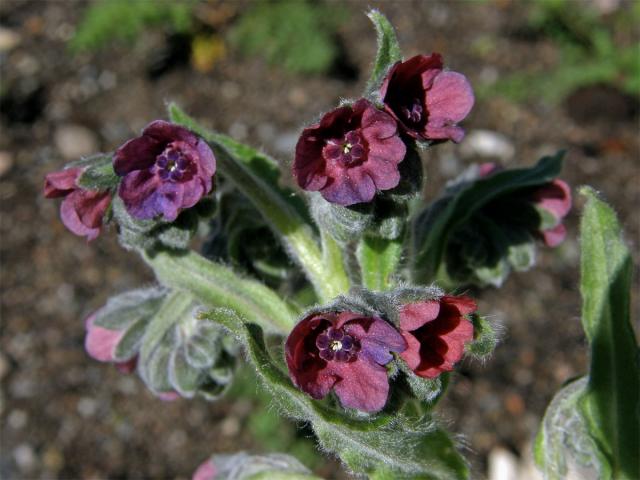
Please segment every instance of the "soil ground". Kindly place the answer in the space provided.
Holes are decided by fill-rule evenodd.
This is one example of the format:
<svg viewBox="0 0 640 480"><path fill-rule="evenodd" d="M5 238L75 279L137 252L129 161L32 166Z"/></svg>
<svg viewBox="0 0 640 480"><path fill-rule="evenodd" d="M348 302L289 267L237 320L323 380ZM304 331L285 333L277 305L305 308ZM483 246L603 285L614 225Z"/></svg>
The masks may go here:
<svg viewBox="0 0 640 480"><path fill-rule="evenodd" d="M43 176L65 164L65 145L63 133L70 124L86 127L98 151L113 150L155 118L163 118L165 101L174 100L210 126L286 159L290 157L301 127L319 113L333 108L341 98L358 97L375 51L375 34L363 13L369 5L379 7L396 26L405 55L442 51L450 68L465 73L473 83L527 69L532 65L552 65L558 54L550 40L518 37L512 33L525 21L526 1L460 2L413 1L344 3L350 14L338 33L348 67L327 76L295 76L256 58L243 58L232 50L207 73L196 72L185 63L153 77L148 74L150 56L166 45L163 34L147 33L133 46L116 45L99 53L71 56L64 47L85 5L81 2L4 0L0 5L1 24L20 36L18 45L0 54L3 89L10 87L14 100L2 106L0 202L2 334L0 359L2 432L1 478L188 478L198 464L211 453L260 449L243 427L252 405L227 401L210 404L200 400L165 403L153 398L136 377L121 375L112 367L89 360L83 349L83 318L113 294L153 281L150 273L134 255L121 250L112 231L90 244L68 233L58 219L58 203L42 198ZM513 275L502 289L482 292L479 309L502 325L502 342L486 364L464 362L439 410L453 431L462 433L474 470L474 479L485 476L487 454L499 445L525 457L545 407L562 383L586 370L586 344L579 322L577 222L581 201L576 199L576 210L568 217L568 239L558 250L540 250L539 265L529 273ZM508 166L533 164L541 155L567 148L564 178L574 186L590 183L617 209L637 259L640 227L640 146L637 117L602 107L609 102L586 90L570 111L567 102L554 106L535 100L519 105L497 96L480 99L464 125L467 130L489 129L507 136L516 151ZM444 181L481 158L461 155L462 146L444 145L431 150L425 159L430 178L427 195L434 196ZM491 37L494 47L479 55L478 41ZM329 461L321 472L333 479L335 465ZM240 11L247 4L228 3Z"/></svg>

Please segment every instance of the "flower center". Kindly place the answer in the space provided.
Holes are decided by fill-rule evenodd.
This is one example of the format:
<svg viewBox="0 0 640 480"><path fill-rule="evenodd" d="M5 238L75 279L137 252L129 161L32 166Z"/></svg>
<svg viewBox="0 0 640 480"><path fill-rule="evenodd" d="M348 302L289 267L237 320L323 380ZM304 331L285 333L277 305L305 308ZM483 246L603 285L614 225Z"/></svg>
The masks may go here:
<svg viewBox="0 0 640 480"><path fill-rule="evenodd" d="M316 338L316 344L321 358L327 361L336 361L345 362L355 358L359 349L359 344L353 337L347 334L341 329L329 327Z"/></svg>
<svg viewBox="0 0 640 480"><path fill-rule="evenodd" d="M340 138L328 140L323 150L324 157L329 160L333 160L346 167L349 167L362 162L365 156L365 151L364 142L359 132L355 130L346 133L343 138Z"/></svg>
<svg viewBox="0 0 640 480"><path fill-rule="evenodd" d="M161 179L175 182L186 181L193 177L194 171L194 163L191 155L183 147L183 142L176 141L169 144L162 153L157 156L155 164L157 169L157 172Z"/></svg>
<svg viewBox="0 0 640 480"><path fill-rule="evenodd" d="M403 106L401 110L406 120L412 123L418 123L422 120L423 112L423 108L421 102L416 98L407 106Z"/></svg>

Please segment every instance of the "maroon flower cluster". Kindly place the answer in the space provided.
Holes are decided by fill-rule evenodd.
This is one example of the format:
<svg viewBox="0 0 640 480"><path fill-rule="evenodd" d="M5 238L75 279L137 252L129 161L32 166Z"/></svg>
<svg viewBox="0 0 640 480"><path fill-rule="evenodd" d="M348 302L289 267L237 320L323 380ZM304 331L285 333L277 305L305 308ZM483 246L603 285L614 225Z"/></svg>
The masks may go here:
<svg viewBox="0 0 640 480"><path fill-rule="evenodd" d="M299 186L308 191L319 191L327 201L345 206L372 201L377 191L391 190L401 182L398 167L405 157L406 149L401 133L422 141L442 141L450 139L459 143L465 132L456 124L467 116L474 103L473 92L466 78L459 73L444 71L441 55L433 54L429 56L420 55L394 65L382 83L380 94L384 104L384 112L363 98L352 105L340 107L324 115L319 122L305 129L298 142L292 170Z"/></svg>
<svg viewBox="0 0 640 480"><path fill-rule="evenodd" d="M182 210L192 207L205 195L211 191L216 165L214 154L205 142L187 129L167 122L158 120L151 123L143 131L141 136L125 143L114 154L113 166L116 174L123 177L117 190L129 214L136 219L144 220L162 217L165 221L174 221ZM105 214L111 202L111 194L108 190L96 191L80 188L77 183L85 168L69 168L46 175L44 193L46 198L64 197L60 212L63 223L72 232L92 240L99 235Z"/></svg>
<svg viewBox="0 0 640 480"><path fill-rule="evenodd" d="M315 399L324 398L331 390L335 392L343 406L367 412L376 412L382 409L387 401L389 386L387 370L384 366L393 360L393 353L398 354L415 374L422 377L433 378L446 371L452 370L454 364L462 358L465 344L473 340L473 325L464 317L476 310L476 304L467 297L444 296L440 299L406 304L401 308L399 329L394 328L390 323L376 316L368 317L349 311L312 314L299 322L288 337L285 346L285 355L291 378L295 385Z"/></svg>
<svg viewBox="0 0 640 480"><path fill-rule="evenodd" d="M389 387L385 365L394 359L391 352L402 352L406 347L405 342L400 334L387 322L377 317L368 317L352 312L328 312L321 314L314 314L305 318L294 327L285 344L285 355L291 377L295 385L315 399L322 399L333 389L344 407L353 408L368 412L380 411L386 403Z"/></svg>

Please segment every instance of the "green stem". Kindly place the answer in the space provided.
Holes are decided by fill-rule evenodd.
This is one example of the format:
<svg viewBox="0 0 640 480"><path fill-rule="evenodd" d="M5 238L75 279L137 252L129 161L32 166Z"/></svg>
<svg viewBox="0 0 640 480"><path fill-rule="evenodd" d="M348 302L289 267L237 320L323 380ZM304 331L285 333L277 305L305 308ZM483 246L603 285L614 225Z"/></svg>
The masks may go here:
<svg viewBox="0 0 640 480"><path fill-rule="evenodd" d="M343 278L333 278L336 273L333 269L325 267L325 259L315 239L311 228L299 215L292 206L285 201L260 179L253 175L242 165L234 160L225 148L214 142L213 144L220 172L227 178L253 203L256 208L280 237L288 251L302 268L322 301L333 298L336 293L341 293ZM331 266L336 266L334 261Z"/></svg>
<svg viewBox="0 0 640 480"><path fill-rule="evenodd" d="M404 236L394 240L390 240L374 236L364 235L360 241L357 250L357 256L361 271L362 282L363 286L371 290L378 291L382 291L390 289L393 285L393 276L397 269L401 259L403 251L403 240Z"/></svg>
<svg viewBox="0 0 640 480"><path fill-rule="evenodd" d="M299 313L296 309L284 302L274 291L257 281L242 278L229 268L210 261L195 252L180 254L172 252L160 252L152 256L144 252L143 258L153 269L159 281L168 287L187 291L208 308L226 307L233 310L246 321L257 324L268 331L287 335L291 330Z"/></svg>
<svg viewBox="0 0 640 480"><path fill-rule="evenodd" d="M330 300L338 295L346 293L350 287L350 282L345 267L342 249L329 233L321 229L321 238L323 257L323 263L327 271L331 276L331 284L327 286L327 297L323 300Z"/></svg>
<svg viewBox="0 0 640 480"><path fill-rule="evenodd" d="M340 265L340 257L335 255L334 250L328 253L321 251L314 232L301 211L305 206L291 198L292 191L278 187L279 168L275 161L251 148L221 134L213 132L203 127L174 104L170 104L168 108L171 120L184 126L201 136L210 144L216 155L218 171L248 198L282 241L288 253L300 266L313 286L319 299L325 301L346 290L344 279L346 275Z"/></svg>

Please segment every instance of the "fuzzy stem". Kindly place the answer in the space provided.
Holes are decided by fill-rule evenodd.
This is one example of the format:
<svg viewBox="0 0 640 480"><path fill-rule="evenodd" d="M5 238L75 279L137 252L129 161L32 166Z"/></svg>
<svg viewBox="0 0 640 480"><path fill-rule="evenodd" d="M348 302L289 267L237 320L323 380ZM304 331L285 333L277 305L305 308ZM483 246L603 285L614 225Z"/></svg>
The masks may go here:
<svg viewBox="0 0 640 480"><path fill-rule="evenodd" d="M234 160L225 148L216 143L212 143L218 162L218 167L221 173L233 183L254 205L282 240L288 252L300 266L313 286L320 300L328 300L340 293L344 293L344 280L340 274L335 258L334 251L328 254L333 258L327 269L326 260L315 239L311 228L298 214L292 207L275 194L269 186L252 174L242 165Z"/></svg>
<svg viewBox="0 0 640 480"><path fill-rule="evenodd" d="M162 284L175 289L187 291L208 308L226 307L233 310L246 321L257 324L268 331L285 335L291 331L299 311L279 298L278 294L261 283L253 280L242 278L229 268L210 261L195 252L180 254L173 252L163 251L152 256L143 252L143 258L153 269L158 279Z"/></svg>
<svg viewBox="0 0 640 480"><path fill-rule="evenodd" d="M326 269L330 274L333 282L327 287L332 287L332 291L327 291L328 295L324 300L329 300L348 291L350 287L350 282L345 268L342 250L338 244L329 233L321 229L321 239L323 255L323 263Z"/></svg>
<svg viewBox="0 0 640 480"><path fill-rule="evenodd" d="M393 275L396 271L400 262L403 251L403 235L398 239L392 240L366 235L360 240L357 249L357 257L360 267L363 286L371 290L378 291L382 291L387 290L393 286Z"/></svg>

